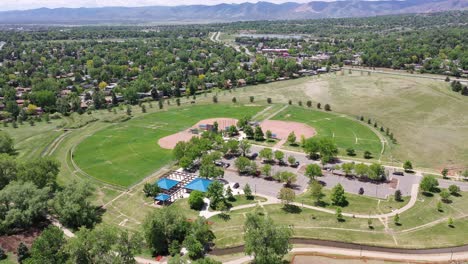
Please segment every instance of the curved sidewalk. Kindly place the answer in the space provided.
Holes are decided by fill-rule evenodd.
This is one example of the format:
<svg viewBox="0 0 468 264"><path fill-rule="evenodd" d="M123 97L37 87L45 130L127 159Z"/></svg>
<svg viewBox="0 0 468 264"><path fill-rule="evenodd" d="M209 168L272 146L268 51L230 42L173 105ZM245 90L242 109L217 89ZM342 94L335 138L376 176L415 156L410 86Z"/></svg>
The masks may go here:
<svg viewBox="0 0 468 264"><path fill-rule="evenodd" d="M289 252L295 253L299 255L303 254L318 253L328 255L335 255L348 256L354 258L366 258L391 261L393 260L398 261L410 261L433 262L462 261L468 259L468 251L462 252L436 253L403 253L405 250L401 253L395 252L387 252L374 250L358 249L350 249L335 247L310 245L310 247L300 248L294 248ZM245 256L235 260L224 262L226 264L242 264L253 260L253 257L249 256Z"/></svg>

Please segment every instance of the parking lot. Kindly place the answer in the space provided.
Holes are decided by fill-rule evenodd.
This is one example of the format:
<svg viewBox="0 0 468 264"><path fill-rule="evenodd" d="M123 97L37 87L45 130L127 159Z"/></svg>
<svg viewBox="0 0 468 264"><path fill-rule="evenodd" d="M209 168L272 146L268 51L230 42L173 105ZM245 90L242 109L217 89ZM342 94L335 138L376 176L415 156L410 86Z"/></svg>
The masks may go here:
<svg viewBox="0 0 468 264"><path fill-rule="evenodd" d="M323 177L316 178L323 184L325 188L330 189L339 184L343 186L346 192L358 194L361 187L364 191L364 195L373 197L384 198L395 193L398 188L404 196L410 195L412 185L419 182L421 177L420 175L406 174L402 176L397 176L392 174L395 169L387 168L389 175L389 181L393 179L393 183L386 182L384 183L375 183L362 181L356 178L333 175L331 172L325 171ZM247 176L240 176L237 171L234 165L235 159L225 160L222 161L231 165L225 171L224 178L232 183L237 181L242 189L248 183L251 187L253 192L264 195L276 197L283 185L284 184L273 181L267 180L261 177ZM301 153L293 152L282 150L285 154L285 158L292 155L300 164L298 168L294 168L287 166L272 165L271 175L281 171L289 171L297 174L297 180L294 185L294 189L297 194L304 192L308 186L309 180L303 173L304 167L308 164L314 163L318 164L318 162L309 159L305 154ZM252 146L251 153L258 153L263 148L260 146ZM263 165L260 162L260 158L255 159L259 167Z"/></svg>

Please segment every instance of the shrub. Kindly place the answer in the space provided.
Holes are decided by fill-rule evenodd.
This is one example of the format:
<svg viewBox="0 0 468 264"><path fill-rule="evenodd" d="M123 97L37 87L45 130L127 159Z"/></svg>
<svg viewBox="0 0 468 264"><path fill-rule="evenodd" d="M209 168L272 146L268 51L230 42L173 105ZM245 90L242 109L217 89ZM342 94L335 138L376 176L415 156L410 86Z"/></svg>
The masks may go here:
<svg viewBox="0 0 468 264"><path fill-rule="evenodd" d="M204 204L203 197L204 199L204 195L202 192L198 191L194 190L196 191L192 191L189 197L188 202L191 209L197 210L201 210Z"/></svg>

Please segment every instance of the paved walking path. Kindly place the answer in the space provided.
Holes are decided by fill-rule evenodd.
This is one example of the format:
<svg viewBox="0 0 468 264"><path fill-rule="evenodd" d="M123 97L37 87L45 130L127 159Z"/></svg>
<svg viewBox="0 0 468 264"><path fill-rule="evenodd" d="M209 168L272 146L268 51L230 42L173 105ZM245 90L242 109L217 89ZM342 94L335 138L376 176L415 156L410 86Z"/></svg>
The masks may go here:
<svg viewBox="0 0 468 264"><path fill-rule="evenodd" d="M299 254L302 253L319 253L329 255L340 255L359 258L366 258L386 260L411 261L438 262L455 261L468 260L468 252L462 252L418 254L405 253L376 251L372 250L354 249L348 249L335 247L319 246L311 245L310 247L300 248L293 248L290 252ZM253 257L249 256L245 256L238 259L226 262L223 264L242 264L253 260Z"/></svg>

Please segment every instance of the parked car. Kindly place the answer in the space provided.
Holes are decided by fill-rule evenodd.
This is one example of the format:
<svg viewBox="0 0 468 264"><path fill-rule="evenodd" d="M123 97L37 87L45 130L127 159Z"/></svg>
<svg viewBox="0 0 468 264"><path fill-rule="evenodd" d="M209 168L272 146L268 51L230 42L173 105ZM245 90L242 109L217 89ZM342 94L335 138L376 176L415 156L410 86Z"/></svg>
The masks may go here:
<svg viewBox="0 0 468 264"><path fill-rule="evenodd" d="M217 181L218 181L224 184L225 185L230 183L228 181L224 179L218 178Z"/></svg>
<svg viewBox="0 0 468 264"><path fill-rule="evenodd" d="M283 160L279 160L278 163L279 166L287 166L288 164Z"/></svg>
<svg viewBox="0 0 468 264"><path fill-rule="evenodd" d="M298 166L300 165L299 161L296 161L295 163L290 166L294 168L300 167Z"/></svg>
<svg viewBox="0 0 468 264"><path fill-rule="evenodd" d="M236 189L239 188L240 184L239 186L239 183L235 182L237 183L232 184L232 188Z"/></svg>
<svg viewBox="0 0 468 264"><path fill-rule="evenodd" d="M404 176L404 173L400 171L395 171L394 170L393 175L401 176Z"/></svg>
<svg viewBox="0 0 468 264"><path fill-rule="evenodd" d="M250 160L254 160L258 157L258 153L254 153L252 154L248 157Z"/></svg>
<svg viewBox="0 0 468 264"><path fill-rule="evenodd" d="M225 166L225 163L221 161L215 161L214 163L216 166L223 167Z"/></svg>

